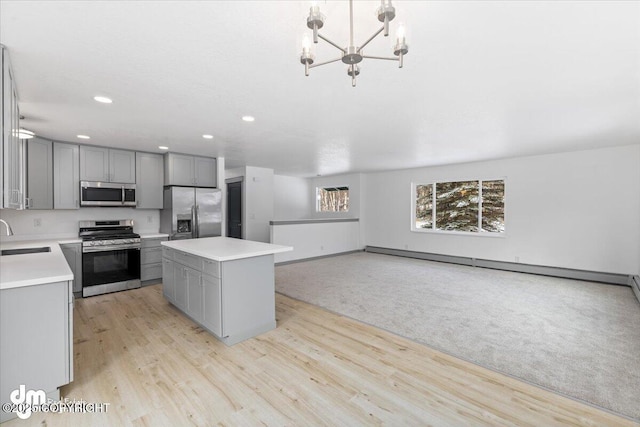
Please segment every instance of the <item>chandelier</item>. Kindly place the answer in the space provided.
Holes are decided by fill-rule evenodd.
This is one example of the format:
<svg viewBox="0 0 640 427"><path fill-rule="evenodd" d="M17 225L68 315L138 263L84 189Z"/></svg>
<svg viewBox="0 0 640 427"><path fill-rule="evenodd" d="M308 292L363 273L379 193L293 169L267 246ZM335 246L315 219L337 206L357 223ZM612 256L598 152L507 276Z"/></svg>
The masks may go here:
<svg viewBox="0 0 640 427"><path fill-rule="evenodd" d="M373 59L399 61L399 68L403 68L403 58L408 52L405 35L404 26L399 26L396 35L396 43L393 51L394 57L388 57L370 56L363 53L363 48L382 32L386 38L389 34L389 22L395 18L395 9L392 5L390 0L381 0L381 4L377 11L378 20L384 24L360 46L354 46L353 11L353 0L349 0L350 21L349 26L350 33L348 46L344 48L317 32L324 26L324 17L320 12L317 2L313 0L307 20L307 27L313 31L313 43L317 44L319 38L341 51L341 57L318 63L314 63L315 58L311 51L310 41L306 33L302 43L303 47L300 62L305 66L305 75L308 76L311 68L335 62L341 61L348 66L347 73L352 78L352 86L356 87L356 76L360 74L360 69L358 65L364 58Z"/></svg>

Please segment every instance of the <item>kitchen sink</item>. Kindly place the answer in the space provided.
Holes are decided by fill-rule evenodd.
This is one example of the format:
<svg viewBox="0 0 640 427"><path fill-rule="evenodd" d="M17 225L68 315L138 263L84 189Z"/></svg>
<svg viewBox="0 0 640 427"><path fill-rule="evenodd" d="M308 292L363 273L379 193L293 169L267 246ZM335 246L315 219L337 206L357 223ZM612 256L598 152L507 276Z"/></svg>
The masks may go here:
<svg viewBox="0 0 640 427"><path fill-rule="evenodd" d="M10 255L29 254L38 253L51 252L51 247L34 247L32 248L25 248L9 249L5 249L0 251L0 255L5 256Z"/></svg>

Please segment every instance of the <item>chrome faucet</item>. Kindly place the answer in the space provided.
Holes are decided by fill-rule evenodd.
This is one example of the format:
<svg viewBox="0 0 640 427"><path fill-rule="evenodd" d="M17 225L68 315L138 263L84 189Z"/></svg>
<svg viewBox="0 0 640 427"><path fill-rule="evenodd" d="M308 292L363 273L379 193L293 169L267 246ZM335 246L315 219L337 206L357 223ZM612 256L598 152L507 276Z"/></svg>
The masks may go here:
<svg viewBox="0 0 640 427"><path fill-rule="evenodd" d="M7 232L7 236L12 236L14 234L11 228L11 227L5 220L1 219L0 218L0 222L4 224L6 228Z"/></svg>

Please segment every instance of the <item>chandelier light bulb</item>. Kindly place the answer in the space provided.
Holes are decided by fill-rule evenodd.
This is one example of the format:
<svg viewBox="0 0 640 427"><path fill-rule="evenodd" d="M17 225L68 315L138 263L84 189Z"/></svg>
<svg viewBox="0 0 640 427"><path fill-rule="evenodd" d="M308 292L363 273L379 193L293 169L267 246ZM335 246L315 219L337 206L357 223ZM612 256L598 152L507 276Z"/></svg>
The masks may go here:
<svg viewBox="0 0 640 427"><path fill-rule="evenodd" d="M396 36L397 44L402 45L402 44L406 44L406 30L404 25L400 24L397 29L396 32Z"/></svg>
<svg viewBox="0 0 640 427"><path fill-rule="evenodd" d="M303 55L310 55L311 41L308 34L306 32L303 36L302 41L302 51Z"/></svg>
<svg viewBox="0 0 640 427"><path fill-rule="evenodd" d="M319 12L319 8L318 1L316 0L312 0L310 3L310 13L313 14L318 14Z"/></svg>

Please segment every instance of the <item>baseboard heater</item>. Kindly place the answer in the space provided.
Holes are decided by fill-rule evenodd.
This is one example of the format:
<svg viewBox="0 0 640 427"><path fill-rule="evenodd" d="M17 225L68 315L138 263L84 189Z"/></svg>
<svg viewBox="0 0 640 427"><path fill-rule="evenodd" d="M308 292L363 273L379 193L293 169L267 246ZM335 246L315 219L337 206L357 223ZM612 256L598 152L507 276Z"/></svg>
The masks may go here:
<svg viewBox="0 0 640 427"><path fill-rule="evenodd" d="M636 275L632 277L631 277L629 282L639 302L640 302L640 275Z"/></svg>
<svg viewBox="0 0 640 427"><path fill-rule="evenodd" d="M455 256L379 247L367 246L364 251L368 252L391 255L464 265L476 267L487 268L510 271L573 279L619 285L630 286L634 288L634 292L640 301L640 276L633 276L622 274L607 273L583 270L516 263L501 261L496 261L465 257ZM635 285L631 284L635 281Z"/></svg>

